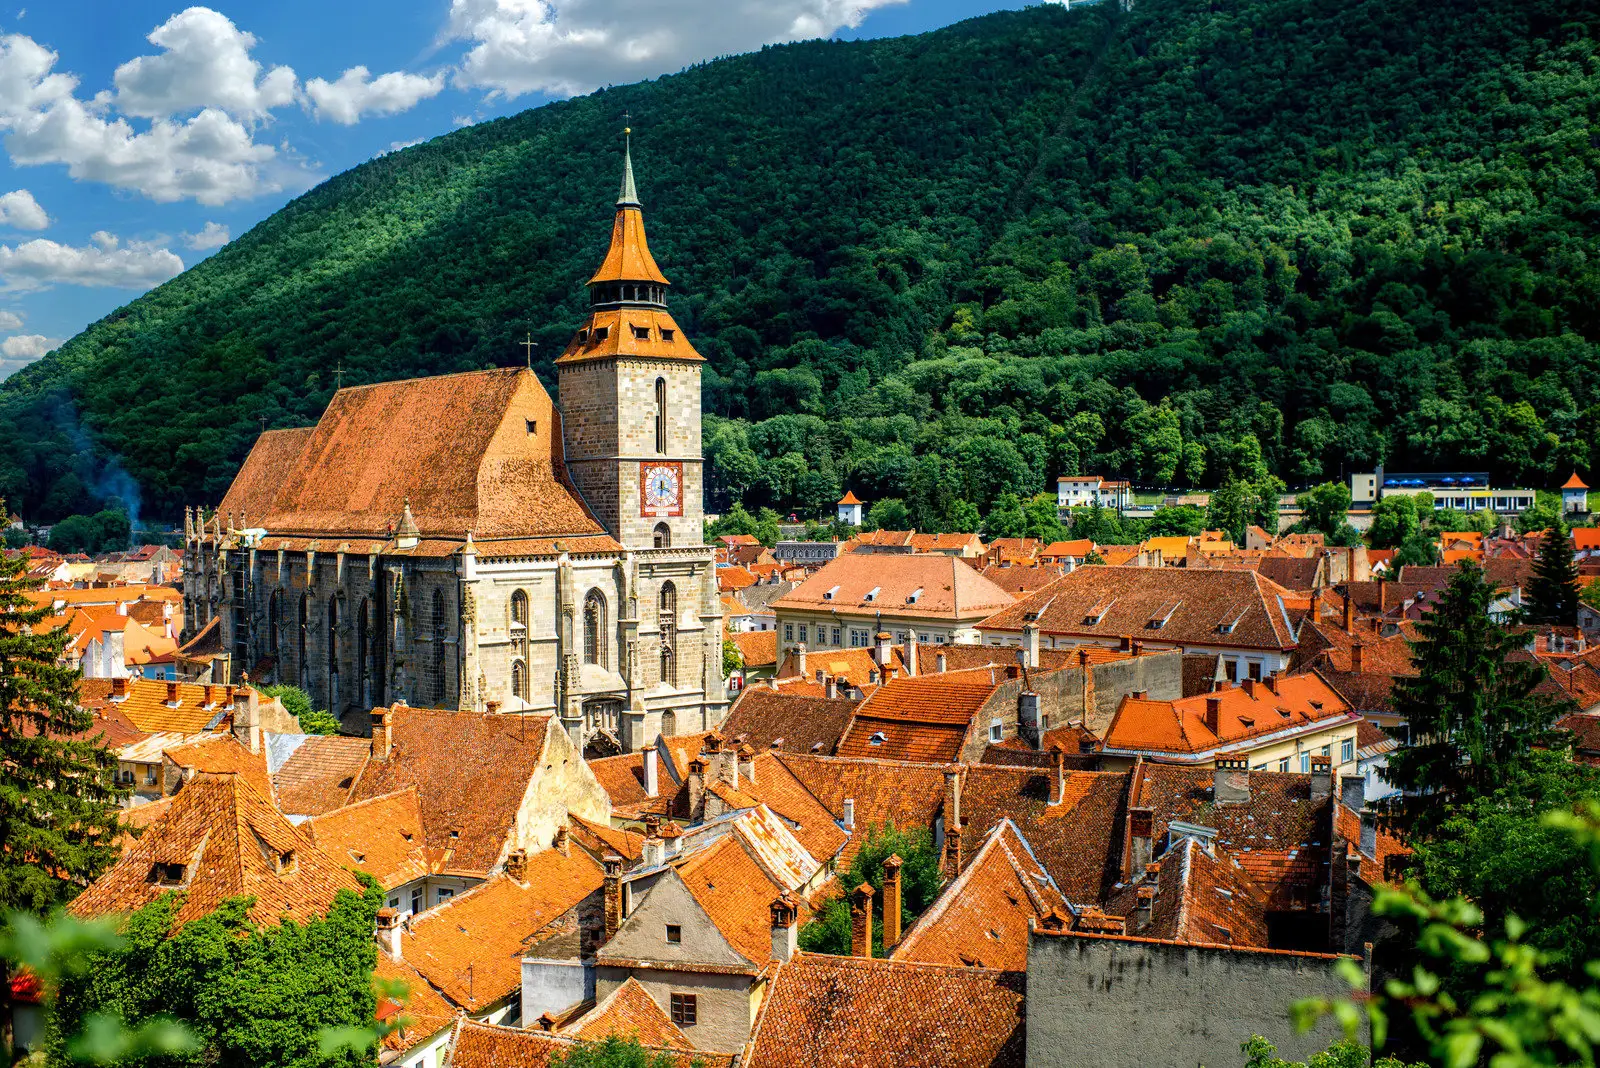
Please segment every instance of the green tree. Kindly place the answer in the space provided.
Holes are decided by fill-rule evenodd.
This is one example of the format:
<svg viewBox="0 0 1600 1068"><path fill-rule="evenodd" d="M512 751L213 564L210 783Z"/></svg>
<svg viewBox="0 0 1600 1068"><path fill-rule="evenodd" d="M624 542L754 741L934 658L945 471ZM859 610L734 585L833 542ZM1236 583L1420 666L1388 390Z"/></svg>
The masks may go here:
<svg viewBox="0 0 1600 1068"><path fill-rule="evenodd" d="M892 824L870 827L848 871L839 876L840 887L853 888L869 882L877 892L874 898L874 956L882 956L882 862L892 854L902 857L902 931L906 930L937 896L941 885L940 858L929 832L925 828L898 829ZM809 952L849 955L852 947L849 905L845 896L838 896L829 900L799 932L798 945Z"/></svg>
<svg viewBox="0 0 1600 1068"><path fill-rule="evenodd" d="M1066 533L1059 519L1059 512L1056 499L1053 495L1040 493L1030 498L1023 506L1024 520L1024 536L1037 539L1046 544L1065 539Z"/></svg>
<svg viewBox="0 0 1600 1068"><path fill-rule="evenodd" d="M1327 1050L1314 1053L1308 1062L1290 1062L1277 1057L1277 1047L1262 1036L1254 1035L1240 1047L1245 1056L1245 1068L1370 1068L1407 1068L1403 1061L1390 1057L1383 1057L1373 1061L1369 1048L1361 1043L1348 1039L1332 1044ZM1426 1068L1425 1064L1416 1064L1410 1068Z"/></svg>
<svg viewBox="0 0 1600 1068"><path fill-rule="evenodd" d="M982 524L981 517L976 506L964 499L957 499L948 511L944 525L949 532L964 533L978 533Z"/></svg>
<svg viewBox="0 0 1600 1068"><path fill-rule="evenodd" d="M1304 523L1312 530L1330 536L1338 534L1346 524L1346 519L1352 498L1349 486L1341 481L1320 484L1296 496L1296 505L1302 511Z"/></svg>
<svg viewBox="0 0 1600 1068"><path fill-rule="evenodd" d="M549 1068L677 1068L678 1057L670 1053L646 1049L633 1035L626 1038L612 1035L600 1040L579 1042L570 1049L552 1054L548 1062ZM703 1060L697 1057L690 1061L691 1068L704 1064Z"/></svg>
<svg viewBox="0 0 1600 1068"><path fill-rule="evenodd" d="M867 528L873 530L883 530L904 531L912 528L910 513L904 501L897 498L889 498L876 502L868 511L866 517Z"/></svg>
<svg viewBox="0 0 1600 1068"><path fill-rule="evenodd" d="M1230 476L1222 485L1210 495L1206 521L1208 529L1223 530L1237 543L1243 543L1245 527L1250 523L1248 518L1250 486Z"/></svg>
<svg viewBox="0 0 1600 1068"><path fill-rule="evenodd" d="M1543 537L1527 589L1523 615L1527 622L1541 625L1576 626L1580 591L1578 572L1568 528L1558 521Z"/></svg>
<svg viewBox="0 0 1600 1068"><path fill-rule="evenodd" d="M1027 528L1027 515L1017 495L1013 493L1002 493L995 500L994 505L984 522L984 535L989 538L1019 538L1025 536Z"/></svg>
<svg viewBox="0 0 1600 1068"><path fill-rule="evenodd" d="M744 663L738 645L731 637L725 637L723 641L722 654L722 676L725 680L744 667Z"/></svg>
<svg viewBox="0 0 1600 1068"><path fill-rule="evenodd" d="M1398 547L1392 562L1396 569L1406 566L1435 566L1440 562L1441 556L1438 544L1428 535L1419 531L1407 537Z"/></svg>
<svg viewBox="0 0 1600 1068"><path fill-rule="evenodd" d="M307 734L322 735L326 736L338 734L340 730L340 722L330 711L323 709L309 712L298 718L301 731Z"/></svg>
<svg viewBox="0 0 1600 1068"><path fill-rule="evenodd" d="M26 577L24 559L0 559L0 843L0 911L19 910L39 913L65 901L117 859L117 804L126 793L115 783L116 759L103 745L103 736L94 732L94 718L77 703L77 673L60 662L67 636L64 630L42 627L51 610L48 601L38 605L27 596L41 584Z"/></svg>
<svg viewBox="0 0 1600 1068"><path fill-rule="evenodd" d="M1425 834L1451 809L1493 792L1498 784L1527 773L1535 748L1560 745L1560 737L1552 728L1564 705L1535 690L1545 677L1542 665L1510 658L1524 639L1492 622L1487 613L1495 594L1479 568L1469 563L1459 567L1431 612L1416 623L1419 637L1411 646L1416 675L1396 678L1391 703L1407 721L1411 744L1392 753L1382 776L1407 794L1397 810L1404 822Z"/></svg>
<svg viewBox="0 0 1600 1068"><path fill-rule="evenodd" d="M1540 532L1558 526L1562 521L1562 507L1560 495L1546 491L1536 491L1536 502L1534 506L1520 513L1517 518L1516 525L1519 532L1524 534Z"/></svg>
<svg viewBox="0 0 1600 1068"><path fill-rule="evenodd" d="M233 1064L287 1068L329 1068L369 1063L370 1054L346 1048L324 1052L321 1036L334 1029L369 1028L376 1004L371 980L377 948L372 933L382 895L371 881L363 894L340 891L324 916L259 928L248 916L249 898L228 899L207 915L175 927L176 895L167 895L127 917L121 927L122 945L96 950L81 974L63 979L49 1024L52 1061L59 1061L67 1036L82 1033L95 1014L115 1013L134 1029L171 1016L193 1033L199 1049L164 1062L175 1065Z"/></svg>
<svg viewBox="0 0 1600 1068"><path fill-rule="evenodd" d="M1375 548L1383 549L1398 548L1421 531L1421 523L1414 500L1410 495L1386 495L1371 506L1370 544Z"/></svg>
<svg viewBox="0 0 1600 1068"><path fill-rule="evenodd" d="M310 731L307 727L307 720L314 717L315 713L311 697L302 689L291 684L282 683L260 686L260 692L279 701L287 712L299 721L302 729L310 733L335 733L338 727L332 732Z"/></svg>
<svg viewBox="0 0 1600 1068"><path fill-rule="evenodd" d="M1207 516L1206 511L1194 505L1181 505L1156 509L1148 522L1145 533L1147 537L1168 536L1179 536L1190 537L1199 535L1205 528Z"/></svg>

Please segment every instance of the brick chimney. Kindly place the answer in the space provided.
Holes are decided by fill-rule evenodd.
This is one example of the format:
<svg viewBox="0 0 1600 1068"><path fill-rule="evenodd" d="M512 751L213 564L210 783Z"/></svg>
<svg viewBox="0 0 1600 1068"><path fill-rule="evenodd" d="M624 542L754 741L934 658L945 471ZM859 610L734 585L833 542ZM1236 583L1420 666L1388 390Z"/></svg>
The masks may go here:
<svg viewBox="0 0 1600 1068"><path fill-rule="evenodd" d="M803 679L807 674L807 650L806 643L802 642L795 647L795 655L797 674Z"/></svg>
<svg viewBox="0 0 1600 1068"><path fill-rule="evenodd" d="M391 957L398 961L403 959L402 932L398 910L390 907L384 907L377 910L376 927L377 940L387 951Z"/></svg>
<svg viewBox="0 0 1600 1068"><path fill-rule="evenodd" d="M175 706L180 703L180 684L175 681L168 681L166 684L166 703L170 705Z"/></svg>
<svg viewBox="0 0 1600 1068"><path fill-rule="evenodd" d="M825 695L829 700L838 699L838 678L833 675L827 675L824 681Z"/></svg>
<svg viewBox="0 0 1600 1068"><path fill-rule="evenodd" d="M883 947L886 958L901 939L902 897L901 869L904 861L896 854L892 854L883 861Z"/></svg>
<svg viewBox="0 0 1600 1068"><path fill-rule="evenodd" d="M786 889L770 904L772 948L773 959L783 963L792 959L797 947L797 930L798 900Z"/></svg>
<svg viewBox="0 0 1600 1068"><path fill-rule="evenodd" d="M218 692L220 688L216 685L208 683L204 685L203 708L215 708L218 702Z"/></svg>
<svg viewBox="0 0 1600 1068"><path fill-rule="evenodd" d="M113 678L111 694L112 699L119 701L124 700L128 697L130 692L131 681L127 676Z"/></svg>
<svg viewBox="0 0 1600 1068"><path fill-rule="evenodd" d="M1023 664L1029 668L1038 669L1040 661L1040 639L1038 626L1032 622L1023 624L1022 633Z"/></svg>
<svg viewBox="0 0 1600 1068"><path fill-rule="evenodd" d="M1343 629L1348 633L1353 631L1353 600L1353 581L1346 585L1343 610Z"/></svg>
<svg viewBox="0 0 1600 1068"><path fill-rule="evenodd" d="M1317 754L1310 757L1311 774L1310 779L1310 795L1312 801L1318 801L1330 797L1332 792L1332 771L1330 758Z"/></svg>
<svg viewBox="0 0 1600 1068"><path fill-rule="evenodd" d="M747 743L741 743L736 752L738 773L750 784L754 785L756 781L755 753Z"/></svg>
<svg viewBox="0 0 1600 1068"><path fill-rule="evenodd" d="M870 883L863 882L851 892L850 908L852 947L852 956L870 958L872 954L872 904L874 891Z"/></svg>
<svg viewBox="0 0 1600 1068"><path fill-rule="evenodd" d="M1204 724L1214 735L1219 732L1220 724L1221 698L1216 696L1207 696L1205 699L1203 719Z"/></svg>
<svg viewBox="0 0 1600 1068"><path fill-rule="evenodd" d="M687 778L689 815L691 821L700 818L703 813L706 763L702 757L698 756L688 762L688 774Z"/></svg>
<svg viewBox="0 0 1600 1068"><path fill-rule="evenodd" d="M1219 758L1215 761L1214 774L1214 802L1219 805L1247 803L1250 799L1250 773L1248 759L1235 758Z"/></svg>
<svg viewBox="0 0 1600 1068"><path fill-rule="evenodd" d="M1151 860L1153 855L1154 821L1154 810L1148 807L1129 807L1128 811L1129 831L1128 871L1124 873L1125 877L1143 869Z"/></svg>
<svg viewBox="0 0 1600 1068"><path fill-rule="evenodd" d="M1136 893L1136 903L1132 919L1136 930L1142 930L1148 926L1151 920L1156 887L1150 884L1138 886Z"/></svg>
<svg viewBox="0 0 1600 1068"><path fill-rule="evenodd" d="M1241 682L1241 688L1247 696L1254 697L1254 693L1256 685L1256 680L1247 675Z"/></svg>
<svg viewBox="0 0 1600 1068"><path fill-rule="evenodd" d="M947 669L947 655L943 652L936 653L936 673L945 673Z"/></svg>
<svg viewBox="0 0 1600 1068"><path fill-rule="evenodd" d="M567 825L563 824L557 827L552 839L552 847L564 857L570 856L570 836Z"/></svg>
<svg viewBox="0 0 1600 1068"><path fill-rule="evenodd" d="M519 848L510 851L505 864L505 872L507 876L517 883L522 884L526 883L527 869L527 854L525 849Z"/></svg>
<svg viewBox="0 0 1600 1068"><path fill-rule="evenodd" d="M1320 587L1315 587L1311 592L1308 616L1309 620L1314 623L1320 623L1322 603L1322 592Z"/></svg>
<svg viewBox="0 0 1600 1068"><path fill-rule="evenodd" d="M893 656L892 638L888 631L879 631L875 638L874 660L880 667L884 667L891 663Z"/></svg>
<svg viewBox="0 0 1600 1068"><path fill-rule="evenodd" d="M919 674L919 647L915 631L908 630L903 652L903 659L905 663L907 677L914 677Z"/></svg>
<svg viewBox="0 0 1600 1068"><path fill-rule="evenodd" d="M1350 659L1351 669L1352 673L1361 673L1363 670L1363 643L1359 641L1354 641L1351 646Z"/></svg>
<svg viewBox="0 0 1600 1068"><path fill-rule="evenodd" d="M390 754L391 745L388 722L388 709L374 708L371 714L372 722L371 753L371 759L377 762L383 762L387 760Z"/></svg>
<svg viewBox="0 0 1600 1068"><path fill-rule="evenodd" d="M841 821L847 830L853 832L855 823L855 803L853 797L845 797L842 802L842 817Z"/></svg>
<svg viewBox="0 0 1600 1068"><path fill-rule="evenodd" d="M1051 771L1049 804L1053 806L1061 804L1064 798L1065 778L1064 758L1065 752L1064 747L1059 743L1054 743L1049 750Z"/></svg>
<svg viewBox="0 0 1600 1068"><path fill-rule="evenodd" d="M236 739L253 753L260 753L262 742L262 731L259 712L259 700L257 691L248 687L242 687L232 692L232 730Z"/></svg>
<svg viewBox="0 0 1600 1068"><path fill-rule="evenodd" d="M622 893L621 878L623 858L614 854L607 854L603 859L604 874L603 883L604 913L604 938L608 943L616 934L622 921Z"/></svg>

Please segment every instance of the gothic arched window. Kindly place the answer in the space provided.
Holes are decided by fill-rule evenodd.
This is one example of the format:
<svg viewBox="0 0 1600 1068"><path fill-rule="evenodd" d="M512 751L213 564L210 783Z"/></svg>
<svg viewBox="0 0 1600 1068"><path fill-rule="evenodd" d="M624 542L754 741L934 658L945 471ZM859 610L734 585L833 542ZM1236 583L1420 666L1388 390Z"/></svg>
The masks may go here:
<svg viewBox="0 0 1600 1068"><path fill-rule="evenodd" d="M513 695L525 703L529 700L528 673L526 665L520 658L512 662L511 671L511 687Z"/></svg>
<svg viewBox="0 0 1600 1068"><path fill-rule="evenodd" d="M662 522L656 525L654 529L654 548L665 548L671 546L671 530L669 524Z"/></svg>
<svg viewBox="0 0 1600 1068"><path fill-rule="evenodd" d="M267 640L269 653L275 655L279 652L279 631L281 623L281 601L279 592L274 589L269 598L267 616Z"/></svg>
<svg viewBox="0 0 1600 1068"><path fill-rule="evenodd" d="M308 594L303 593L298 606L297 649L297 660L296 667L300 674L302 688L309 684L307 658L307 636L309 621L309 598Z"/></svg>
<svg viewBox="0 0 1600 1068"><path fill-rule="evenodd" d="M432 627L433 649L432 698L435 704L441 704L445 701L446 685L446 671L445 648L448 629L444 597L441 591L435 590L432 599Z"/></svg>
<svg viewBox="0 0 1600 1068"><path fill-rule="evenodd" d="M677 617L675 584L668 580L661 588L658 600L658 618L660 633L660 678L663 685L677 686L676 629Z"/></svg>
<svg viewBox="0 0 1600 1068"><path fill-rule="evenodd" d="M357 613L356 646L356 691L360 705L370 705L370 681L373 674L371 660L372 656L371 619L371 604L369 599L363 598Z"/></svg>
<svg viewBox="0 0 1600 1068"><path fill-rule="evenodd" d="M509 631L513 654L519 656L525 655L527 632L529 617L529 600L526 591L519 589L513 592L510 602L510 614Z"/></svg>
<svg viewBox="0 0 1600 1068"><path fill-rule="evenodd" d="M664 454L667 450L667 385L664 378L657 378L655 385L655 452Z"/></svg>
<svg viewBox="0 0 1600 1068"><path fill-rule="evenodd" d="M591 590L585 600L583 615L583 655L585 663L607 667L607 627L606 604L604 597L598 590Z"/></svg>
<svg viewBox="0 0 1600 1068"><path fill-rule="evenodd" d="M340 702L337 684L339 673L338 642L339 607L337 595L330 595L327 606L326 621L326 641L327 675L325 691L329 708L337 717Z"/></svg>
<svg viewBox="0 0 1600 1068"><path fill-rule="evenodd" d="M676 734L676 716L673 710L668 710L663 713L661 720L661 735L668 737L674 737Z"/></svg>

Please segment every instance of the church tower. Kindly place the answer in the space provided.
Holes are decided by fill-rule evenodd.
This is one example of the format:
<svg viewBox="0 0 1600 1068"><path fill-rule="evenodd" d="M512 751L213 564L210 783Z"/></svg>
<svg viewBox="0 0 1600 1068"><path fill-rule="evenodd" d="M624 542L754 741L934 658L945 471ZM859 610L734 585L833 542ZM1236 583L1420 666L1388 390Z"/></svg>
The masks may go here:
<svg viewBox="0 0 1600 1068"><path fill-rule="evenodd" d="M601 266L588 281L590 313L556 363L566 466L591 509L615 538L629 549L703 544L701 397L701 357L665 309L668 282L650 255L628 147L609 248Z"/></svg>

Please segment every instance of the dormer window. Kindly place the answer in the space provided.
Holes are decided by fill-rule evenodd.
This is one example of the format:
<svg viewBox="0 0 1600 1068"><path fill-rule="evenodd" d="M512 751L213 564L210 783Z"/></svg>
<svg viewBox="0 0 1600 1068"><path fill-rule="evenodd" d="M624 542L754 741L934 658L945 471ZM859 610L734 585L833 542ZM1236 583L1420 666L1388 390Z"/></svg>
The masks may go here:
<svg viewBox="0 0 1600 1068"><path fill-rule="evenodd" d="M1147 629L1161 629L1170 619L1181 602L1175 600L1164 603L1152 613L1147 622Z"/></svg>
<svg viewBox="0 0 1600 1068"><path fill-rule="evenodd" d="M875 746L879 746L885 743L886 739L886 734L882 731L877 731L872 734L869 739L869 744Z"/></svg>
<svg viewBox="0 0 1600 1068"><path fill-rule="evenodd" d="M661 334L661 339L665 342L672 342L675 338L675 330L666 328L662 328L660 332Z"/></svg>
<svg viewBox="0 0 1600 1068"><path fill-rule="evenodd" d="M275 863L275 872L280 876L292 874L297 870L297 854L293 849L276 854Z"/></svg>
<svg viewBox="0 0 1600 1068"><path fill-rule="evenodd" d="M835 598L840 588L837 584L824 593L824 599L831 600Z"/></svg>
<svg viewBox="0 0 1600 1068"><path fill-rule="evenodd" d="M865 601L875 601L881 591L881 587L875 586L867 592L864 598Z"/></svg>
<svg viewBox="0 0 1600 1068"><path fill-rule="evenodd" d="M913 591L906 599L907 604L917 604L924 591L919 587Z"/></svg>
<svg viewBox="0 0 1600 1068"><path fill-rule="evenodd" d="M593 330L592 337L593 341L597 343L605 341L608 337L609 331L609 327L598 327Z"/></svg>
<svg viewBox="0 0 1600 1068"><path fill-rule="evenodd" d="M1115 602L1115 598L1110 598L1102 601L1090 608L1085 617L1085 625L1097 625L1101 623Z"/></svg>
<svg viewBox="0 0 1600 1068"><path fill-rule="evenodd" d="M186 876L186 867L183 863L171 862L159 862L152 865L147 881L157 885L173 887L183 886Z"/></svg>
<svg viewBox="0 0 1600 1068"><path fill-rule="evenodd" d="M648 340L650 335L649 327L631 326L633 337L637 340Z"/></svg>

